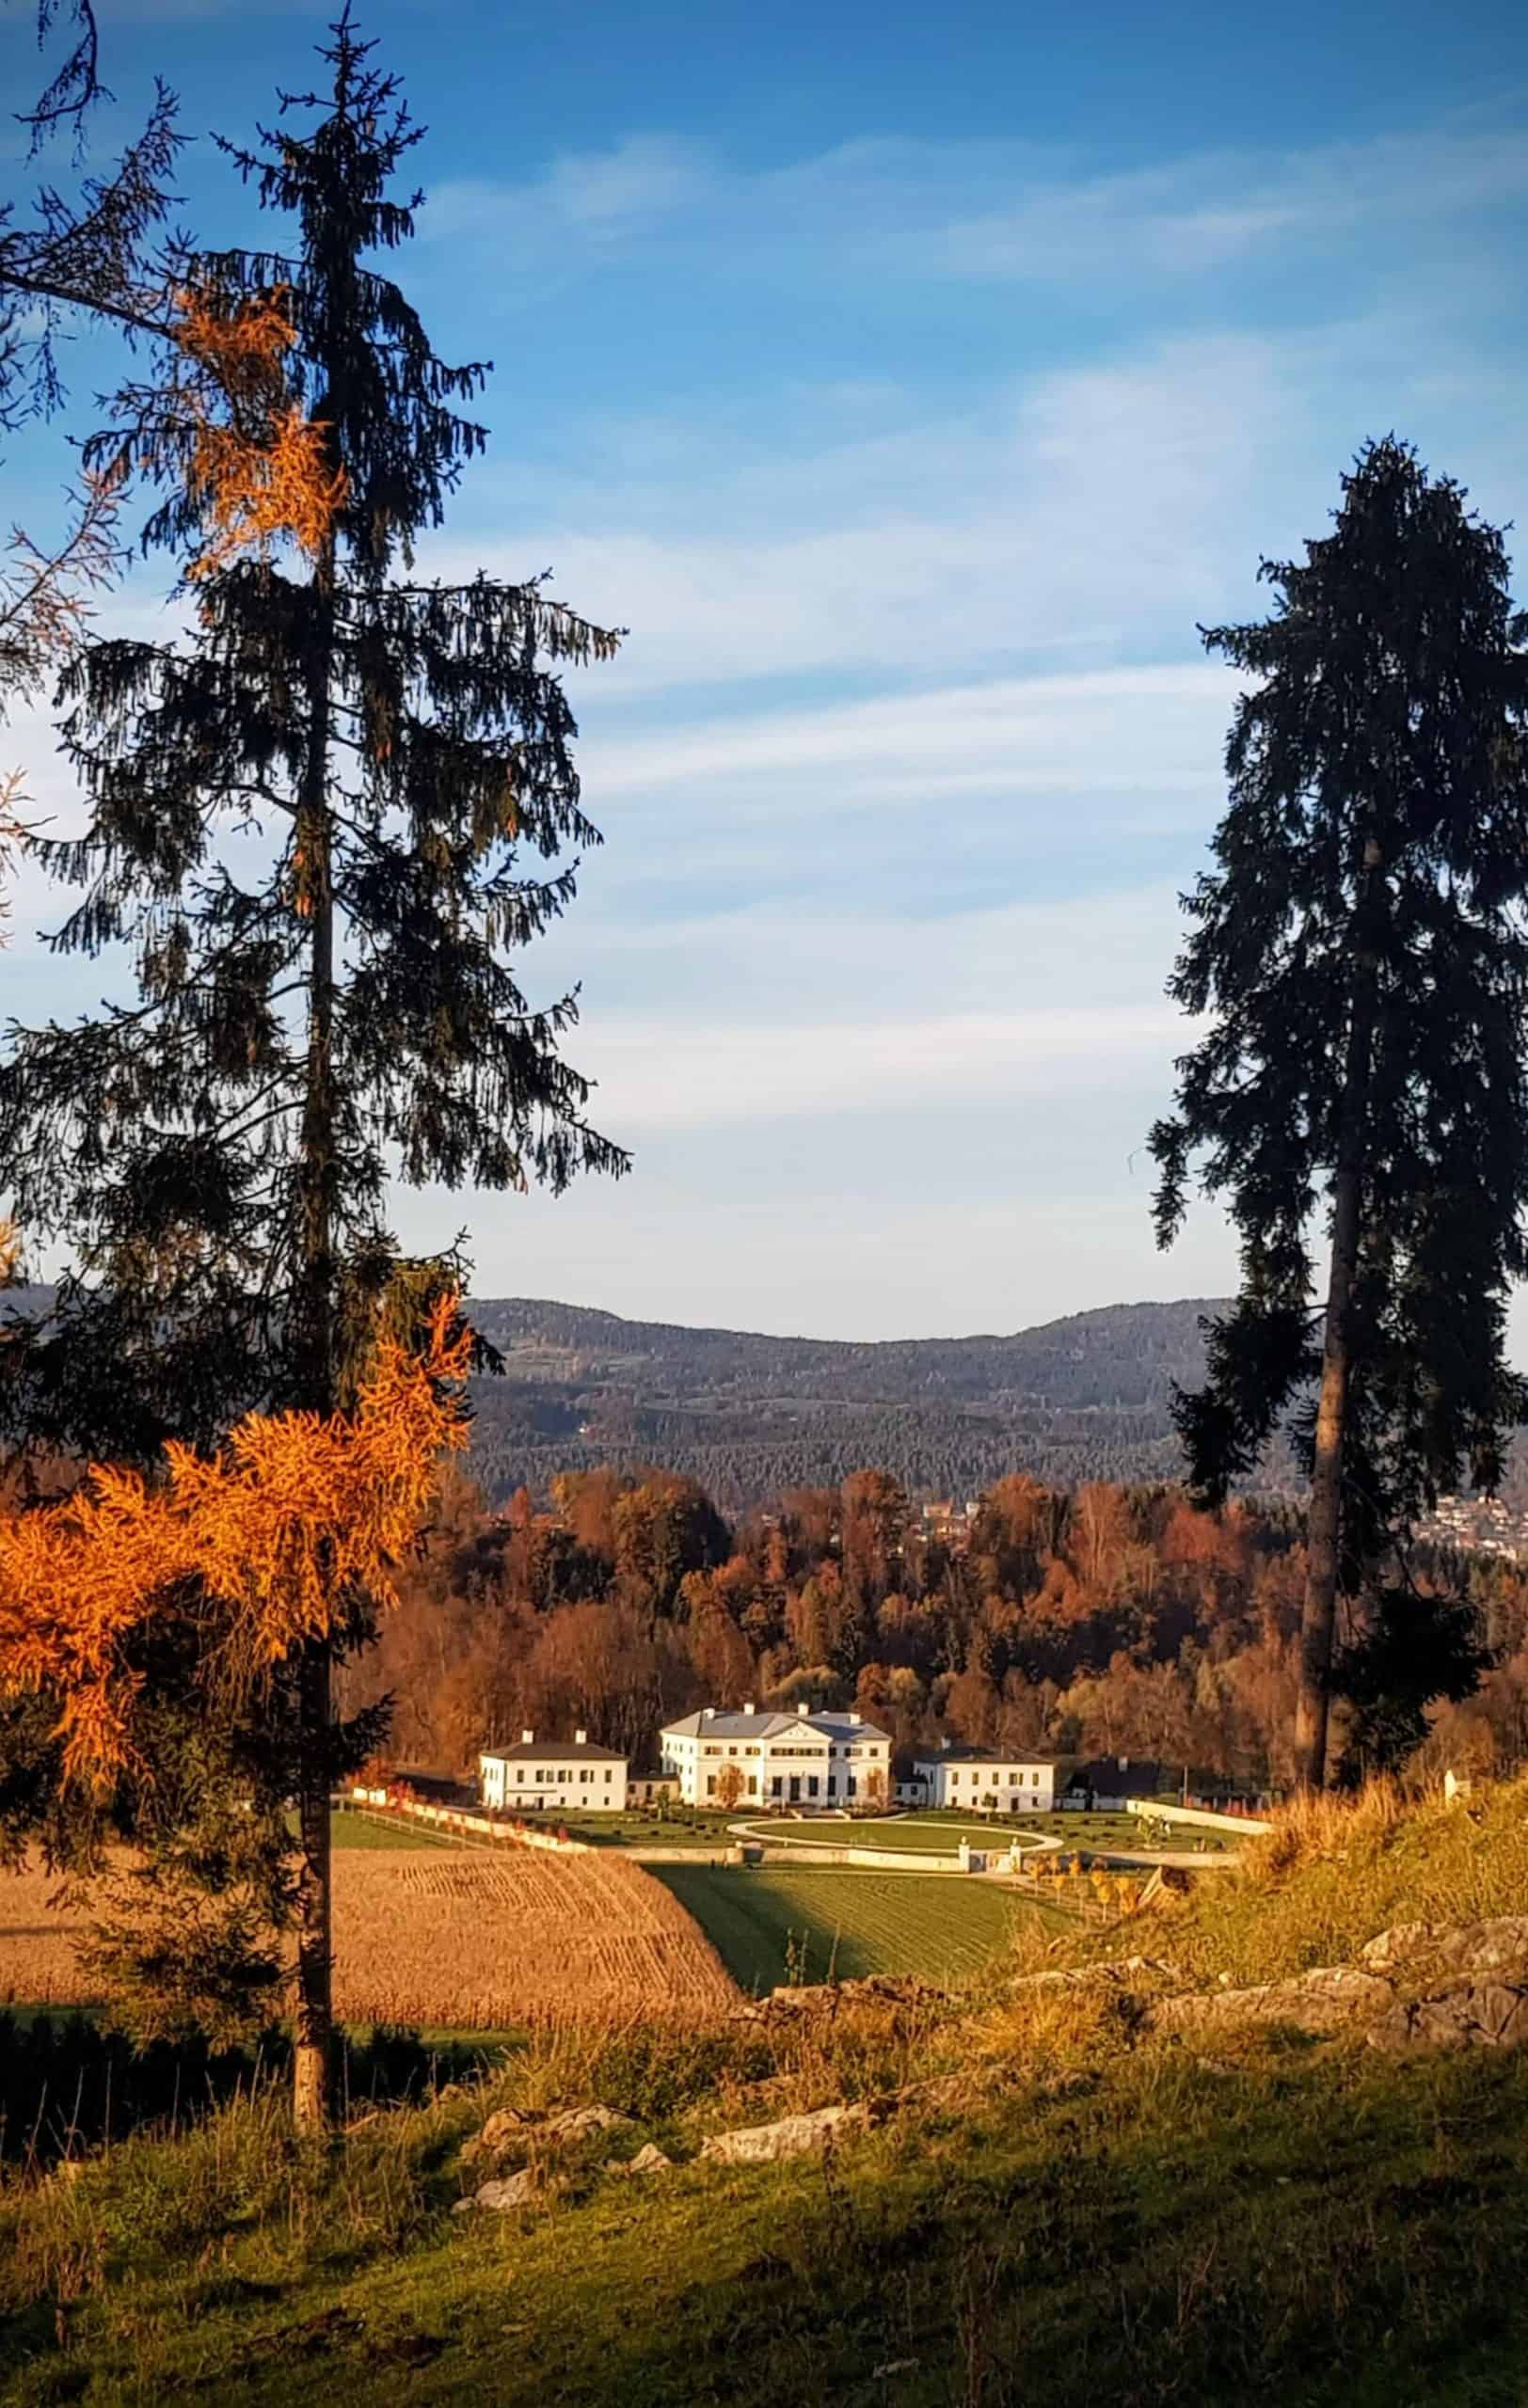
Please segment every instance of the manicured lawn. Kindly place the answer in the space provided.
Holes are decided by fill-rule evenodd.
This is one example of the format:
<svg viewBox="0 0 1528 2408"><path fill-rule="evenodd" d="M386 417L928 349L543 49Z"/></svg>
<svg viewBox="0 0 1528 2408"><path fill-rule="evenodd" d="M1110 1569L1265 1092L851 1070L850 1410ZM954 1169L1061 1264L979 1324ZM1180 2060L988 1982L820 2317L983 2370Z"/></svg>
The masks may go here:
<svg viewBox="0 0 1528 2408"><path fill-rule="evenodd" d="M684 1809L663 1819L641 1810L624 1814L550 1815L546 1819L588 1845L627 1848L692 1849L700 1853L722 1853L735 1845L729 1828L739 1817L738 1811L719 1812Z"/></svg>
<svg viewBox="0 0 1528 2408"><path fill-rule="evenodd" d="M777 1845L832 1847L857 1846L901 1853L955 1856L963 1837L974 1847L1005 1850L1016 1836L1023 1845L1028 1835L1023 1827L961 1819L947 1820L909 1816L902 1818L825 1821L762 1818L751 1827L760 1840Z"/></svg>
<svg viewBox="0 0 1528 2408"><path fill-rule="evenodd" d="M879 1972L919 1974L931 1980L975 1970L1006 1948L1017 1920L1046 1910L1008 1893L957 1877L905 1877L844 1868L658 1866L652 1871L696 1919L741 1988L763 1991L795 1978L815 1981Z"/></svg>
<svg viewBox="0 0 1528 2408"><path fill-rule="evenodd" d="M1014 1817L995 1816L986 1826L989 1835L995 1831L1058 1838L1067 1845L1091 1850L1136 1849L1158 1843L1147 1840L1142 1819L1126 1813L1067 1811ZM1164 1845L1191 1850L1201 1839L1210 1852L1220 1852L1226 1845L1224 1837L1186 1825L1173 1828L1171 1836ZM917 1819L932 1827L950 1829L954 1846L961 1832L971 1832L970 1818L947 1810L923 1810Z"/></svg>
<svg viewBox="0 0 1528 2408"><path fill-rule="evenodd" d="M830 1847L854 1846L897 1852L955 1855L963 1838L974 1847L1002 1850L1017 1841L1021 1847L1057 1837L1069 1846L1088 1850L1138 1849L1146 1845L1141 1824L1133 1814L1072 1813L977 1818L930 1809L898 1816L844 1821L761 1817L754 1827L762 1840L779 1845ZM1196 1834L1186 1829L1179 1845L1192 1848ZM1224 1844L1205 1834L1213 1849Z"/></svg>

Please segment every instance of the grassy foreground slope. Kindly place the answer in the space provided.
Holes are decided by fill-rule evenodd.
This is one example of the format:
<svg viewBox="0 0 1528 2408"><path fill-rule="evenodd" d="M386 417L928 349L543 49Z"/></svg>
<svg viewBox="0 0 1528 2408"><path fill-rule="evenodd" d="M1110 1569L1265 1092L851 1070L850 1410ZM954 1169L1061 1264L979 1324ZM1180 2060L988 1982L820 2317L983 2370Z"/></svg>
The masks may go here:
<svg viewBox="0 0 1528 2408"><path fill-rule="evenodd" d="M319 2158L296 2149L273 2102L242 2105L174 2143L135 2142L70 2179L0 2196L0 2397L20 2408L201 2398L242 2408L319 2400L330 2408L424 2408L451 2402L652 2408L832 2395L851 2408L1015 2408L1040 2397L1106 2396L1119 2408L1234 2400L1257 2408L1518 2408L1528 2385L1528 2052L1385 2058L1353 2034L1306 2042L1279 2028L1147 2036L1105 1994L1014 1989L1004 1967L940 2012L858 2007L703 2034L623 2032L529 2050L489 2090L374 2119ZM1403 1815L1383 1801L1287 1826L1246 1875L1221 1876L1187 1905L1129 1925L1110 1945L1190 1966L1207 1989L1346 1957L1383 1925L1415 1916L1454 1923L1528 1908L1528 1787ZM458 2150L489 2108L596 2098L629 2115L523 2214L449 2213L466 2188ZM831 2158L739 2169L695 2158L702 2136L838 2099L897 2094L898 2108ZM651 2139L679 2162L668 2172L620 2180L599 2166ZM1053 1967L1106 1944L1091 1934L1043 1960Z"/></svg>

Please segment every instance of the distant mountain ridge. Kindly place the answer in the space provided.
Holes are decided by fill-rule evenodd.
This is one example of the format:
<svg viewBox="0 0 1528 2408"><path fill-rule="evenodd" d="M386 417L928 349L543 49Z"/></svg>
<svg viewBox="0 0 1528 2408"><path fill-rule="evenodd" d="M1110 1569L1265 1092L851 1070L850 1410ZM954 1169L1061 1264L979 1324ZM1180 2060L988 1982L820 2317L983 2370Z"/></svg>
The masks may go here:
<svg viewBox="0 0 1528 2408"><path fill-rule="evenodd" d="M506 1377L475 1383L474 1471L496 1500L521 1483L539 1490L557 1468L656 1463L696 1476L729 1511L796 1486L831 1482L867 1464L889 1469L916 1494L970 1494L1005 1471L1022 1468L1052 1481L1173 1478L1182 1468L1169 1411L1173 1383L1192 1386L1203 1376L1202 1318L1224 1307L1213 1298L1103 1307L1007 1335L857 1343L632 1321L600 1310L537 1299L474 1298L470 1316L505 1358Z"/></svg>
<svg viewBox="0 0 1528 2408"><path fill-rule="evenodd" d="M1181 1453L1169 1414L1173 1383L1192 1386L1203 1378L1202 1318L1225 1307L1216 1299L1101 1307L1007 1335L853 1342L645 1322L548 1299L473 1297L470 1315L504 1357L505 1376L474 1381L471 1469L492 1503L502 1503L520 1484L542 1496L555 1473L610 1464L628 1469L655 1465L695 1477L728 1513L767 1502L788 1488L837 1483L851 1471L871 1465L891 1471L915 1497L969 1497L1013 1469L1068 1487L1088 1479L1170 1480L1182 1476ZM3 1309L24 1315L46 1310L54 1291L42 1287L8 1291Z"/></svg>

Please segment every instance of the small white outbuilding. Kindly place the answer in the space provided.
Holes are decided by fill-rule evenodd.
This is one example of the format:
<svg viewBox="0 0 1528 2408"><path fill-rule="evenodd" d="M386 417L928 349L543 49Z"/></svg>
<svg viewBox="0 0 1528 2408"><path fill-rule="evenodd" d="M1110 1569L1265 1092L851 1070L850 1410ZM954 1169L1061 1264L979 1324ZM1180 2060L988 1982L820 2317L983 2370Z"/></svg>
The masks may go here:
<svg viewBox="0 0 1528 2408"><path fill-rule="evenodd" d="M585 1730L577 1731L572 1741L539 1738L533 1731L525 1730L517 1745L480 1753L479 1762L483 1805L501 1811L566 1813L626 1812L629 1771L626 1759L617 1752L589 1742Z"/></svg>

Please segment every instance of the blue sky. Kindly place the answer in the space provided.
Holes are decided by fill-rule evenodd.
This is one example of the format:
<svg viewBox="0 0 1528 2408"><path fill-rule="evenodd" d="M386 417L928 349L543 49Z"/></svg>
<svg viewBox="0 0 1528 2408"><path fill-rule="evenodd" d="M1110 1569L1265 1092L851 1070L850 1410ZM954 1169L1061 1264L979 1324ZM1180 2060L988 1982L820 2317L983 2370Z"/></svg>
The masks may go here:
<svg viewBox="0 0 1528 2408"><path fill-rule="evenodd" d="M398 1224L411 1242L470 1226L481 1291L553 1295L644 1316L860 1338L1013 1327L1098 1303L1225 1288L1233 1258L1218 1216L1202 1207L1171 1256L1152 1247L1144 1132L1168 1100L1183 1030L1163 997L1179 912L1221 805L1220 755L1234 684L1201 652L1194 626L1261 610L1255 565L1320 531L1352 451L1393 426L1499 521L1528 516L1521 263L1528 214L1528 29L1506 5L1297 5L1279 11L1129 0L912 8L835 0L530 9L379 0L365 13L431 135L415 157L430 199L400 274L445 353L495 359L485 414L495 435L432 559L520 577L551 564L565 599L632 630L618 663L577 681L587 803L606 836L572 916L526 974L537 992L581 977L585 1016L571 1054L598 1082L597 1119L636 1152L633 1177L550 1199L399 1198ZM321 8L103 0L123 119L159 67L183 93L185 126L242 134L276 82L303 87ZM25 884L8 976L23 1015L88 1001L36 945L49 905ZM248 218L212 159L193 156L183 182L198 230L236 236ZM32 445L0 472L8 515L24 517L56 467ZM48 808L71 807L40 730L11 730ZM0 0L0 87L26 71L22 0Z"/></svg>

